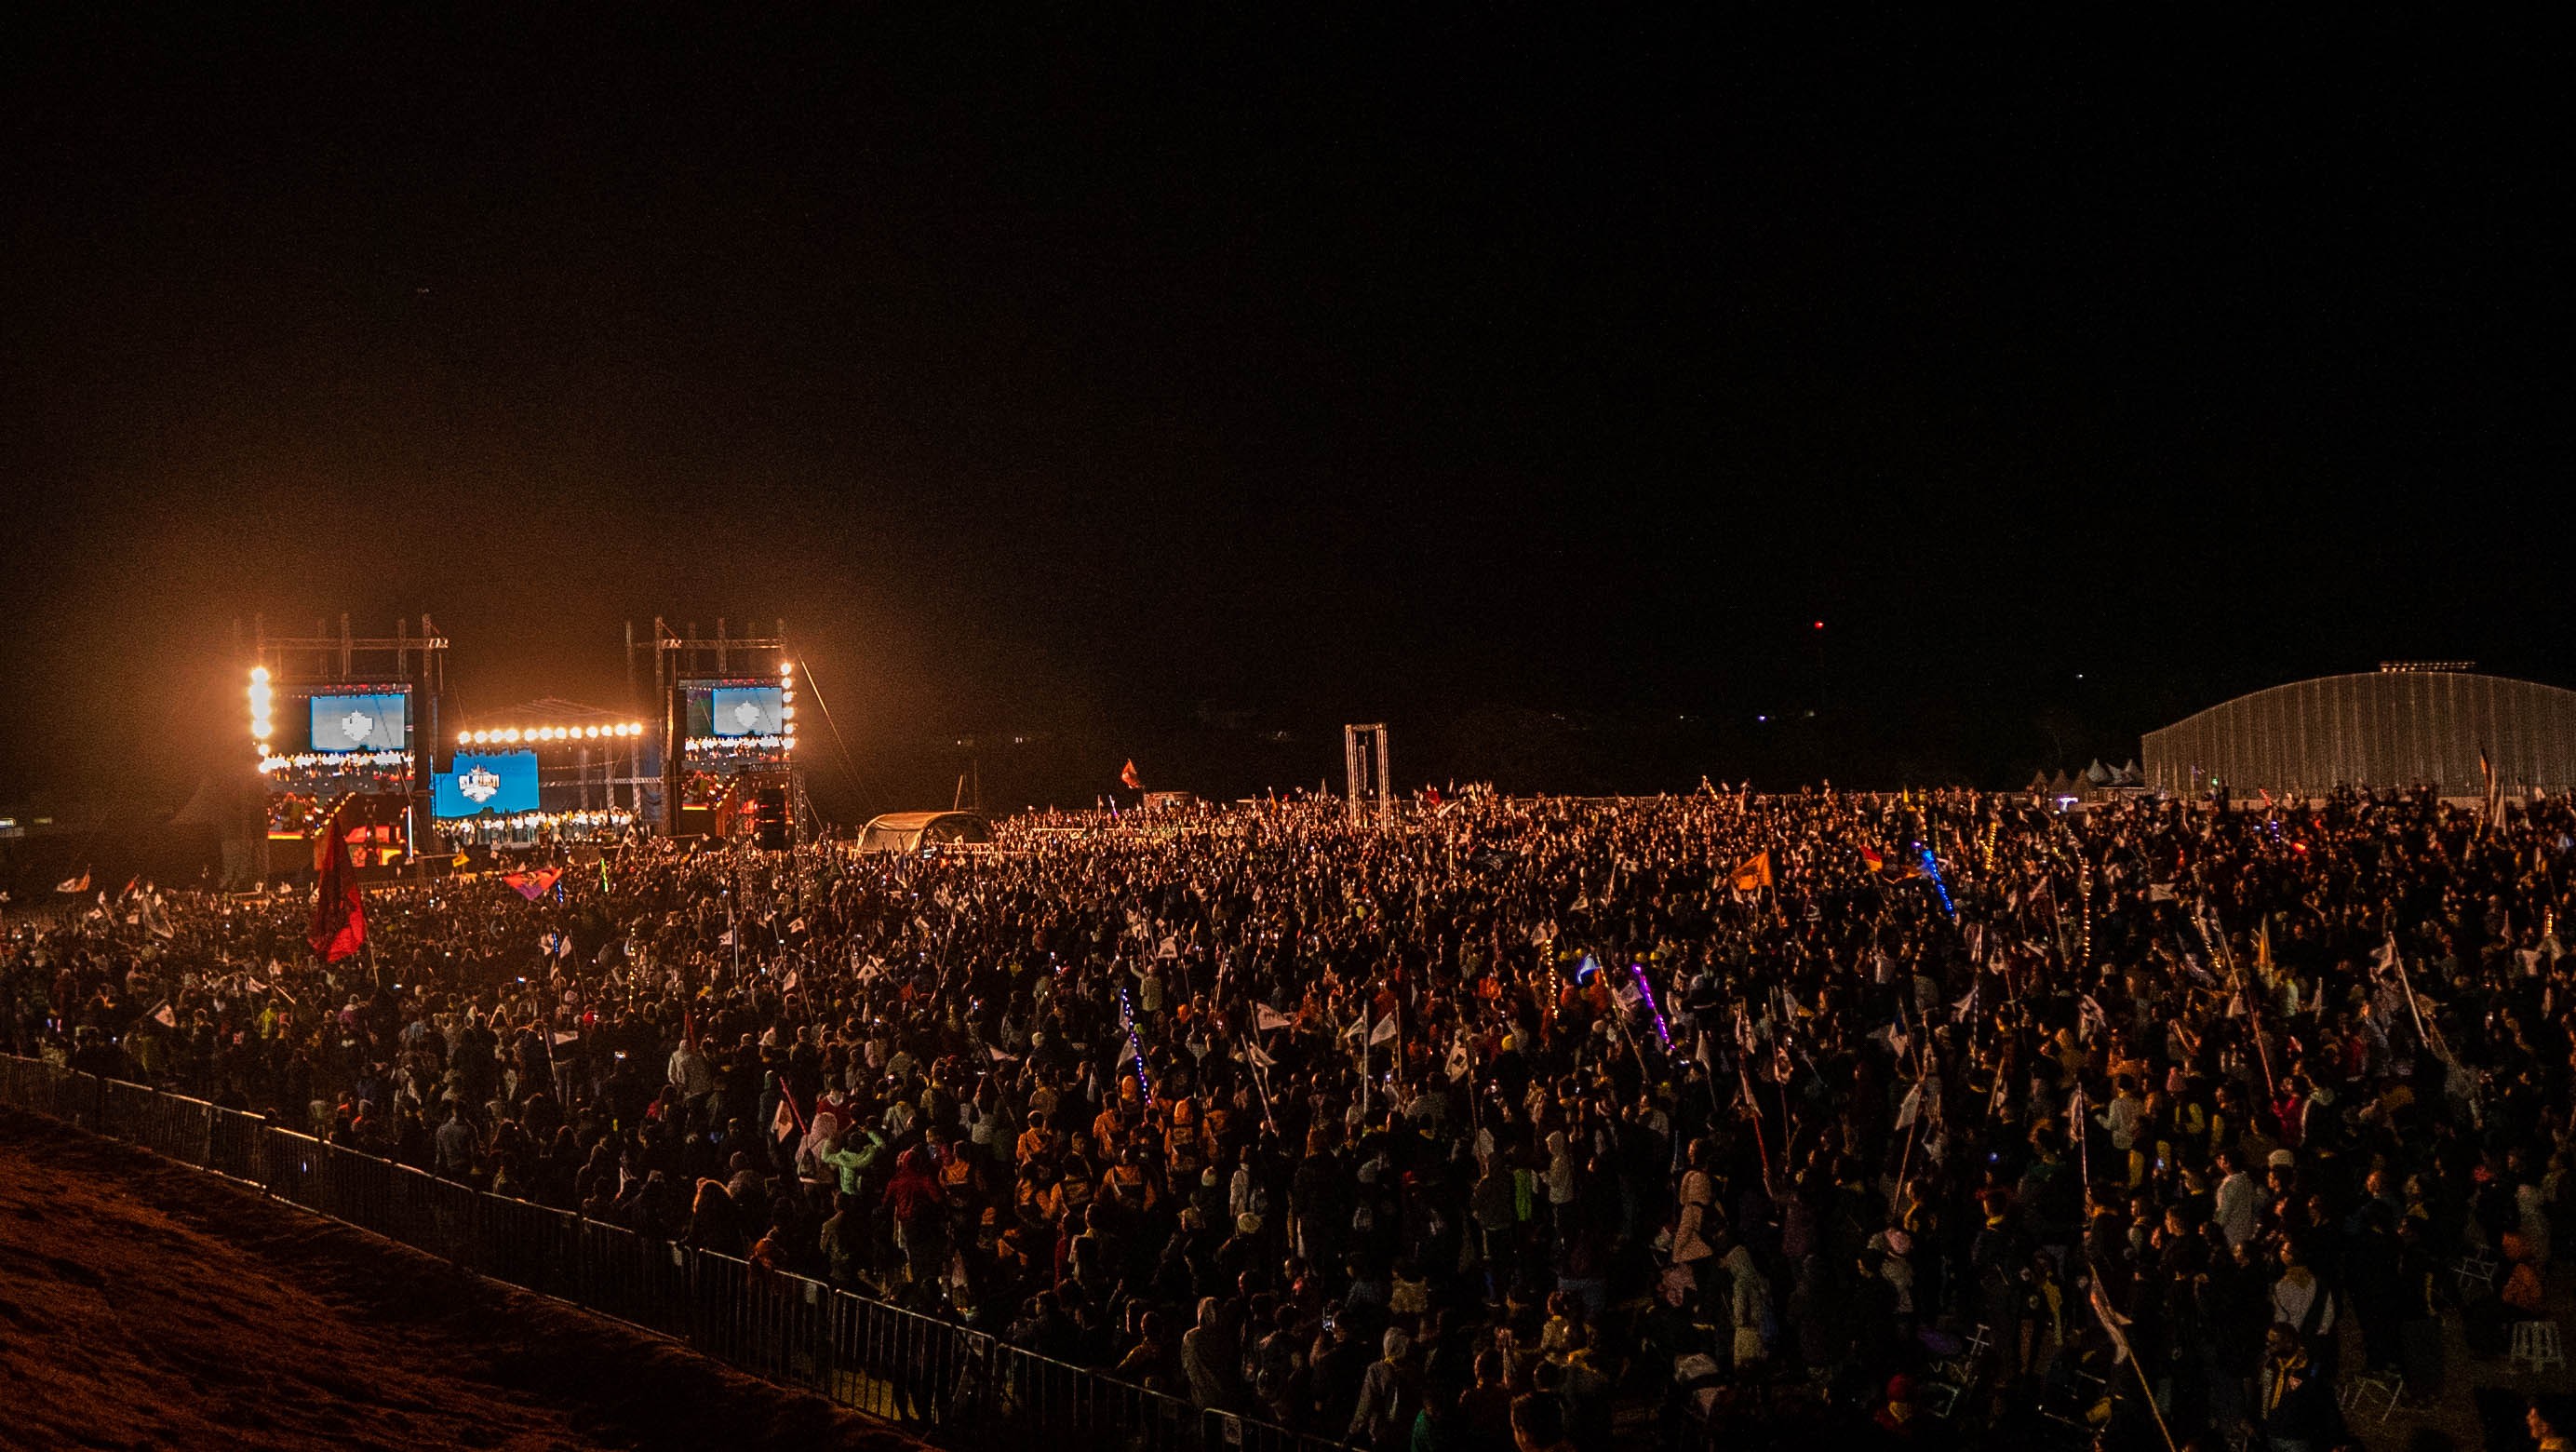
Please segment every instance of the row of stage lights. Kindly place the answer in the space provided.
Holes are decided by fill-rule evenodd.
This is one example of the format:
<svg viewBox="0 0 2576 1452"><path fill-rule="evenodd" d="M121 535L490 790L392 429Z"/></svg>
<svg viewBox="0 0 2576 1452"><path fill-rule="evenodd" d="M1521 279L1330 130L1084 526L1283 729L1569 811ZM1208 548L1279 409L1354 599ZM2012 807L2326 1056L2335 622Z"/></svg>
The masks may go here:
<svg viewBox="0 0 2576 1452"><path fill-rule="evenodd" d="M646 728L640 723L628 722L599 726L560 726L460 731L459 745L510 744L529 742L628 738L640 736ZM271 674L264 665L251 669L248 695L253 739L265 758L273 732ZM782 717L792 722L796 709L793 661L781 664Z"/></svg>
<svg viewBox="0 0 2576 1452"><path fill-rule="evenodd" d="M629 738L642 735L645 729L641 723L627 722L588 726L557 726L460 731L458 745L511 744L535 742Z"/></svg>

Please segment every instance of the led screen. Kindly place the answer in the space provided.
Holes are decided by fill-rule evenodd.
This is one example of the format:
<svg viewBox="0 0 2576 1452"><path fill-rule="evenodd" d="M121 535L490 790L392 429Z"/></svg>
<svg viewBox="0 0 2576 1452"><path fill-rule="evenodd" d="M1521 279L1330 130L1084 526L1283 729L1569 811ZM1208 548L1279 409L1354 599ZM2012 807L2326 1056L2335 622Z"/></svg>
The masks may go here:
<svg viewBox="0 0 2576 1452"><path fill-rule="evenodd" d="M407 749L405 725L406 697L399 693L352 694L315 695L310 698L311 749L317 752L392 751Z"/></svg>
<svg viewBox="0 0 2576 1452"><path fill-rule="evenodd" d="M774 686L720 687L711 688L711 710L710 734L720 737L771 736L783 734L784 728L782 688Z"/></svg>
<svg viewBox="0 0 2576 1452"><path fill-rule="evenodd" d="M453 771L434 776L433 815L439 818L465 818L487 811L502 814L536 811L539 807L537 758L532 750L486 754L458 752L453 759Z"/></svg>

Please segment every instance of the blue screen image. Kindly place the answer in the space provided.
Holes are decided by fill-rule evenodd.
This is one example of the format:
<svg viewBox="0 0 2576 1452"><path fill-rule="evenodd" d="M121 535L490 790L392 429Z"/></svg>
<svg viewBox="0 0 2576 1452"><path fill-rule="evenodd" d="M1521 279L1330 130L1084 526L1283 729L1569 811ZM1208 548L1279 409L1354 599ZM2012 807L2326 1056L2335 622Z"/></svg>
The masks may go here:
<svg viewBox="0 0 2576 1452"><path fill-rule="evenodd" d="M783 689L775 686L730 687L718 686L711 689L711 733L717 737L776 736L784 733Z"/></svg>
<svg viewBox="0 0 2576 1452"><path fill-rule="evenodd" d="M405 727L406 697L399 693L313 695L310 699L311 747L315 752L394 751L408 749Z"/></svg>
<svg viewBox="0 0 2576 1452"><path fill-rule="evenodd" d="M533 751L491 753L456 753L452 771L434 776L433 816L444 819L471 817L487 810L501 815L534 811L539 807L537 758Z"/></svg>

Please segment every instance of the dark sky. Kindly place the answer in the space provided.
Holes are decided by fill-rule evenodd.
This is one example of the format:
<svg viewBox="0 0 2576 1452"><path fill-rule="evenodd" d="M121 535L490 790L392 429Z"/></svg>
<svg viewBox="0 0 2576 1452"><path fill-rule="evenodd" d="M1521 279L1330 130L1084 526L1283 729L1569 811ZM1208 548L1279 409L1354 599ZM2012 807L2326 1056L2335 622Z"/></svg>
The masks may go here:
<svg viewBox="0 0 2576 1452"><path fill-rule="evenodd" d="M2576 685L2565 585L2570 369L2568 56L2533 36L2314 31L2178 63L2120 35L1880 37L1816 49L1637 25L1199 20L1119 31L836 21L793 31L526 7L541 18L313 20L274 34L137 18L7 35L5 374L0 374L0 801L43 788L172 792L245 755L230 621L435 615L467 710L549 694L623 703L622 620L788 620L850 747L813 756L820 794L844 811L946 800L944 738L1045 732L1054 756L985 770L1017 795L1087 800L1133 754L1163 783L1229 792L1338 772L1338 721L1390 720L1402 775L1502 773L1513 786L1687 786L1698 774L2018 782L2034 766L2131 753L2138 731L2269 682L2430 655Z"/></svg>

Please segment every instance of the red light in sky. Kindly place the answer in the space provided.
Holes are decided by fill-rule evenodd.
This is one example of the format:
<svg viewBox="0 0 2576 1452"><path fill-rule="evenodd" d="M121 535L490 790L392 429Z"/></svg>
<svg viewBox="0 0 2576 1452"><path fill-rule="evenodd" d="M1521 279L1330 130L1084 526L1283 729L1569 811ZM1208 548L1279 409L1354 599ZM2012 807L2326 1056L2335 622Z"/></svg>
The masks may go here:
<svg viewBox="0 0 2576 1452"><path fill-rule="evenodd" d="M1824 621L1818 620L1813 623L1813 628L1818 631L1824 630L1825 626Z"/></svg>

